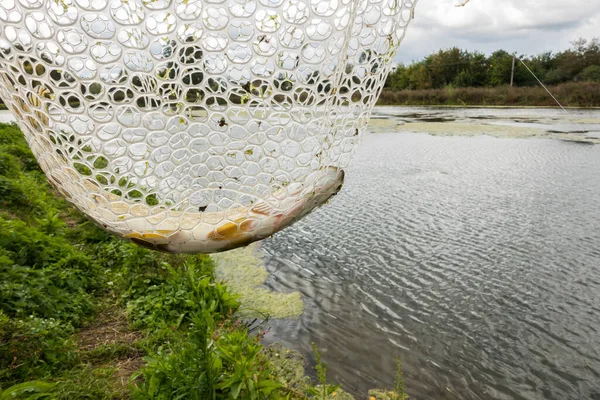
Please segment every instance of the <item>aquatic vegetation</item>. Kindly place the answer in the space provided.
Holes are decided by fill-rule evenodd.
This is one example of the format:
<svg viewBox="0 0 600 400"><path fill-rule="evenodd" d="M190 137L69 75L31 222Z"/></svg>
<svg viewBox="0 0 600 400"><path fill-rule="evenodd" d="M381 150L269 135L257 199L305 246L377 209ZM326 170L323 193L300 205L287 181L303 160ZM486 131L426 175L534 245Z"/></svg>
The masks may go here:
<svg viewBox="0 0 600 400"><path fill-rule="evenodd" d="M453 122L435 123L424 122L426 123L413 122L402 125L402 130L410 132L425 133L440 136L449 136L454 135L469 136L486 135L496 137L526 138L529 137L544 136L545 132L544 129L519 127L518 129L510 126L495 125L477 124Z"/></svg>
<svg viewBox="0 0 600 400"><path fill-rule="evenodd" d="M305 394L311 384L311 380L305 373L305 359L298 351L287 348L280 344L276 343L263 349L263 355L268 363L270 369L273 375L281 385L280 391L288 395L292 399L303 399L307 396Z"/></svg>
<svg viewBox="0 0 600 400"><path fill-rule="evenodd" d="M287 293L275 292L262 287L268 275L259 249L256 244L212 256L216 264L216 272L218 279L226 283L232 292L239 296L240 304L239 313L244 316L253 317L262 317L266 315L272 318L287 318L301 315L304 309L304 305L299 292Z"/></svg>
<svg viewBox="0 0 600 400"><path fill-rule="evenodd" d="M394 384L394 389L393 393L395 394L396 398L400 400L404 400L408 398L406 391L406 385L404 381L402 369L402 365L401 361L398 356L396 359L396 372Z"/></svg>
<svg viewBox="0 0 600 400"><path fill-rule="evenodd" d="M479 136L483 135L498 138L525 139L529 138L546 139L553 139L594 144L600 144L600 138L595 135L588 135L588 132L576 130L568 132L553 131L538 127L517 126L508 122L499 120L495 123L478 123L457 121L441 122L402 121L398 116L388 118L377 118L372 120L369 126L370 133L422 133L437 136ZM571 118L569 122L580 124L594 124L599 121L592 119L585 119ZM530 122L535 123L536 121L533 117ZM526 119L521 116L521 120Z"/></svg>

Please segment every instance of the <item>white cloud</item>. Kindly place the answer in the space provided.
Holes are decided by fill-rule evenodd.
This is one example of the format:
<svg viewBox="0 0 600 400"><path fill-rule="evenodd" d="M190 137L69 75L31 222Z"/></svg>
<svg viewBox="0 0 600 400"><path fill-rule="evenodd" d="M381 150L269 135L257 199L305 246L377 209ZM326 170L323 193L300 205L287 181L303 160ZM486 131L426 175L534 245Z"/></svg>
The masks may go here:
<svg viewBox="0 0 600 400"><path fill-rule="evenodd" d="M600 8L596 0L472 0L463 7L455 7L463 0L419 0L415 15L415 20L411 23L397 59L403 62L422 59L422 57L438 50L455 46L472 51L476 50L486 53L502 48L508 51L523 54L536 54L546 51L560 51L570 47L570 42L580 37L591 38L600 35Z"/></svg>

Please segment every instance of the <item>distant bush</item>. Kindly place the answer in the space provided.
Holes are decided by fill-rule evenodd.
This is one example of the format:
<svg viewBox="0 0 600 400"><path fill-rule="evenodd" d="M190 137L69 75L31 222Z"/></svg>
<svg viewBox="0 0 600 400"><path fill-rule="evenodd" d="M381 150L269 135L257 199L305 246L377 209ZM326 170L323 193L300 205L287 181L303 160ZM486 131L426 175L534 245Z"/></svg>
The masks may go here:
<svg viewBox="0 0 600 400"><path fill-rule="evenodd" d="M555 102L542 87L514 87L502 86L493 88L454 88L450 87L441 89L413 90L406 90L396 91L384 88L377 105L417 105L421 106L436 105L477 106L557 106ZM600 106L600 83L583 82L573 82L549 87L549 89L564 106L582 107L595 107Z"/></svg>
<svg viewBox="0 0 600 400"><path fill-rule="evenodd" d="M593 82L600 82L600 65L590 65L582 71L582 72L579 76L579 77L582 81Z"/></svg>

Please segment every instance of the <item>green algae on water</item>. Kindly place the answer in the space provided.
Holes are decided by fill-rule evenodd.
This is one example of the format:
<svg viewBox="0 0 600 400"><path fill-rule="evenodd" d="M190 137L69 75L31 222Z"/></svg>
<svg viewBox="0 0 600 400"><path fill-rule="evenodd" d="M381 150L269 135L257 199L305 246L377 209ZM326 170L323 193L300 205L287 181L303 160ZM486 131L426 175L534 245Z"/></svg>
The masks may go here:
<svg viewBox="0 0 600 400"><path fill-rule="evenodd" d="M286 293L274 292L262 286L268 276L258 245L253 244L246 247L218 254L212 256L217 266L216 270L217 278L226 283L232 292L240 296L241 307L239 311L241 315L249 317L258 317L266 314L277 319L302 315L305 308L299 292Z"/></svg>
<svg viewBox="0 0 600 400"><path fill-rule="evenodd" d="M387 133L423 133L435 136L488 136L496 138L505 138L524 139L528 138L547 139L551 139L575 142L583 142L593 144L600 144L600 137L590 135L584 131L561 132L543 129L544 128L496 124L482 124L463 122L406 122L391 118L377 118L370 121L368 126L369 132L374 134ZM569 119L574 123L595 123L596 119ZM527 120L530 118L520 116L519 121ZM537 121L532 118L531 122Z"/></svg>

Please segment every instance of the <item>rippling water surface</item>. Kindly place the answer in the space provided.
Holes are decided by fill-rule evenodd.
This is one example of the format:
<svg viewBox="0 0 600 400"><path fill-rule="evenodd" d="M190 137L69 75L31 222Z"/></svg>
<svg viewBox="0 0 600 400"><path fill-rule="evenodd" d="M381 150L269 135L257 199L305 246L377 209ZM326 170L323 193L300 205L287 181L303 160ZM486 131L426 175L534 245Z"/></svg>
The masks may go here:
<svg viewBox="0 0 600 400"><path fill-rule="evenodd" d="M367 136L360 147L341 193L323 208L262 244L271 276L267 285L279 290L300 290L308 307L299 320L274 321L268 340L284 342L310 356L310 343L314 341L322 348L332 379L363 398L368 389L393 385L395 355L402 360L408 391L414 399L600 399L600 146L551 140L474 137L434 137L422 134L391 133Z"/></svg>

